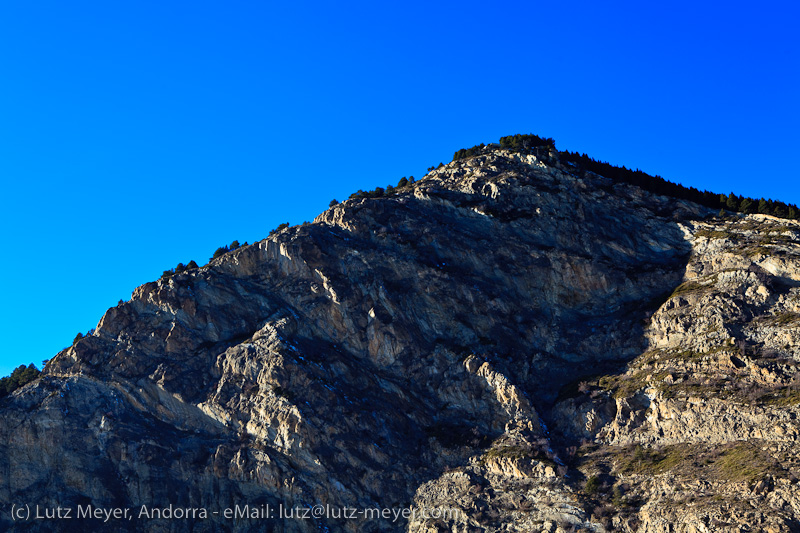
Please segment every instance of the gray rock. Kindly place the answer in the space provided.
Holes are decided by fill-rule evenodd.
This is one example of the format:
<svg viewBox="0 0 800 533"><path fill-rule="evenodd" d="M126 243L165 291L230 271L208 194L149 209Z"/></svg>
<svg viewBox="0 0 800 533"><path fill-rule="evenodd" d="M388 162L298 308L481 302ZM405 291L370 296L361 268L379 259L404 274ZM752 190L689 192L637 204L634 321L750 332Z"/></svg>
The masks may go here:
<svg viewBox="0 0 800 533"><path fill-rule="evenodd" d="M667 531L732 530L738 525L782 532L798 521L797 466L800 281L796 223L756 215L718 221L700 206L650 194L590 173L581 177L555 162L496 149L434 170L411 188L386 198L347 200L323 213L311 224L292 228L226 254L204 267L140 286L129 301L107 311L93 333L51 359L40 379L1 401L0 414L0 501L54 507L131 508L137 516L142 506L208 510L206 518L14 522L3 513L0 526L11 531L320 531ZM313 519L225 518L223 510L306 507L318 504L334 509L412 509L414 514L397 519L329 514Z"/></svg>

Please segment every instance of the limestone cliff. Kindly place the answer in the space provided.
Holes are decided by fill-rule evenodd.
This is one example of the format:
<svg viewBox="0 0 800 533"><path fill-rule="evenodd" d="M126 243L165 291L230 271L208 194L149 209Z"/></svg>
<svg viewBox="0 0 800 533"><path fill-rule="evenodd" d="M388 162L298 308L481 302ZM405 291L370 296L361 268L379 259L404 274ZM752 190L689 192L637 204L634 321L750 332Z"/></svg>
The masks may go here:
<svg viewBox="0 0 800 533"><path fill-rule="evenodd" d="M699 205L656 195L574 168L543 149L524 155L494 148L432 171L423 179L382 198L351 199L328 210L313 221L228 253L204 267L140 286L129 301L107 311L93 332L50 360L41 378L4 399L0 408L0 502L6 503L0 527L17 531L388 531L794 531L800 528L800 494L797 486L800 337L800 224L758 215L720 217ZM133 509L132 519L12 520L9 507L72 508ZM309 518L227 517L222 511L239 505L255 509L299 508L357 509L356 517L329 512ZM208 516L140 518L141 506L207 510ZM412 516L365 516L361 509L412 509Z"/></svg>

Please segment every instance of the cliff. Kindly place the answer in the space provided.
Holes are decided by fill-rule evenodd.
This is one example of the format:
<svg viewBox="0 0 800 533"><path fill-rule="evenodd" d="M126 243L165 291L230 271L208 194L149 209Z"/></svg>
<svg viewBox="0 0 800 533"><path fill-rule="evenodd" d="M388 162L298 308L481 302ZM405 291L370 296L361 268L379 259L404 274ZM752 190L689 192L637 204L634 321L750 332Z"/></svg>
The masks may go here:
<svg viewBox="0 0 800 533"><path fill-rule="evenodd" d="M543 149L525 155L493 147L433 171L419 181L381 198L351 199L326 211L310 224L288 228L260 242L229 252L206 266L138 287L129 301L107 311L93 333L51 359L40 378L1 401L0 410L0 501L7 503L0 526L15 531L363 531L800 531L800 493L797 486L800 335L800 224L763 215L720 215L697 204L665 197L576 168ZM12 520L11 505L73 509L71 519ZM130 509L133 517L105 521L76 514L87 507ZM270 518L272 509L304 509L326 506L321 517ZM143 507L185 509L182 518L140 516ZM412 509L406 516L365 516L364 509ZM232 518L223 512L239 507L263 512Z"/></svg>

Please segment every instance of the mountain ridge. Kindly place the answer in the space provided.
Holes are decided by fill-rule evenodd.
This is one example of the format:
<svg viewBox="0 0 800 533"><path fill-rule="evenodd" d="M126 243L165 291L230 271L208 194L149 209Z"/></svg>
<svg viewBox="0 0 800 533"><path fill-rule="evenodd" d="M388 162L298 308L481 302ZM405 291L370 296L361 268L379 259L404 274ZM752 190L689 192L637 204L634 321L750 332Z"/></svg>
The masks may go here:
<svg viewBox="0 0 800 533"><path fill-rule="evenodd" d="M796 524L793 451L785 446L798 436L794 395L798 264L798 223L756 215L716 217L714 210L549 161L543 156L495 148L442 166L393 196L349 199L320 214L312 223L283 229L262 241L225 253L205 266L141 285L130 300L108 310L94 331L50 360L41 378L1 400L0 498L7 501L134 508L145 504L221 510L235 504L413 509L420 512L405 521L330 518L266 521L276 531L511 530L665 531L669 523L682 532L712 520L747 521L788 531ZM665 451L665 446L747 442L765 440L788 456L777 470L761 454L763 493L783 503L758 500L759 516L724 500L688 520L654 496L666 477L696 471ZM206 519L103 524L85 521L97 530L260 531L266 522L253 519L236 522L213 516ZM3 515L3 525L13 530L69 530L75 523L12 523ZM751 495L748 477L743 489L730 479L709 494ZM718 470L751 449L732 447L729 455L706 458ZM767 388L760 392L717 377L716 372ZM458 515L446 521L432 517L439 508L458 508ZM737 408L740 396L759 400L750 409ZM686 421L678 402L698 407ZM703 423L725 439L713 441ZM776 429L754 431L767 421Z"/></svg>

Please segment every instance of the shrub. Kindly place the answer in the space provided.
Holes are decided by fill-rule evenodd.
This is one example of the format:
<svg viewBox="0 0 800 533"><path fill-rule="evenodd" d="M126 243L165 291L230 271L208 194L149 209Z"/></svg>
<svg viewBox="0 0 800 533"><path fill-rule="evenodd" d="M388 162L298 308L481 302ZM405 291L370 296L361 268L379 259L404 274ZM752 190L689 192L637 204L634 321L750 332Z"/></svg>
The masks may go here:
<svg viewBox="0 0 800 533"><path fill-rule="evenodd" d="M162 272L161 279L165 279L177 274L180 274L186 271L199 268L198 264L192 259L188 264L179 263L173 268ZM225 253L227 247L224 247L217 249L214 255L211 259L213 259ZM234 241L234 242L238 244L238 241ZM119 301L122 303L122 300Z"/></svg>
<svg viewBox="0 0 800 533"><path fill-rule="evenodd" d="M76 343L83 338L83 334L79 332L75 337L72 344L74 345Z"/></svg>
<svg viewBox="0 0 800 533"><path fill-rule="evenodd" d="M734 481L745 481L751 483L763 478L769 474L777 474L781 469L770 456L753 443L742 441L721 450L720 457L715 463L716 468L722 478Z"/></svg>
<svg viewBox="0 0 800 533"><path fill-rule="evenodd" d="M598 492L601 485L599 477L596 475L594 475L589 477L586 481L584 486L584 490L587 494L592 495Z"/></svg>
<svg viewBox="0 0 800 533"><path fill-rule="evenodd" d="M623 506L625 502L624 498L625 496L625 492L624 487L620 485L613 486L612 497L612 503L618 508Z"/></svg>
<svg viewBox="0 0 800 533"><path fill-rule="evenodd" d="M286 223L282 223L274 229L269 232L270 236L274 234L280 233L280 232L289 227L289 223L287 221Z"/></svg>
<svg viewBox="0 0 800 533"><path fill-rule="evenodd" d="M329 206L327 207L331 208L338 204L340 202L334 198L329 202Z"/></svg>
<svg viewBox="0 0 800 533"><path fill-rule="evenodd" d="M381 187L377 187L371 191L364 191L360 189L354 193L349 196L350 199L359 198L365 199L368 198L378 198L386 196L388 194L392 194L395 192L394 188L390 185L385 189Z"/></svg>
<svg viewBox="0 0 800 533"><path fill-rule="evenodd" d="M12 393L14 390L18 389L36 379L41 373L32 362L26 367L25 365L21 365L14 370L9 376L0 378L0 398Z"/></svg>
<svg viewBox="0 0 800 533"><path fill-rule="evenodd" d="M481 153L486 146L482 143L480 145L476 145L470 148L466 149L461 149L455 152L453 157L453 161L463 159L477 155Z"/></svg>
<svg viewBox="0 0 800 533"><path fill-rule="evenodd" d="M515 151L523 151L539 147L546 147L555 149L555 141L551 138L543 138L533 134L517 134L512 136L500 137L500 143L501 147Z"/></svg>
<svg viewBox="0 0 800 533"><path fill-rule="evenodd" d="M662 474L680 465L686 455L686 449L679 445L671 445L658 448L646 448L640 445L633 445L622 449L616 456L617 470L622 473L653 476Z"/></svg>
<svg viewBox="0 0 800 533"><path fill-rule="evenodd" d="M227 246L222 246L215 250L210 260L213 260L223 255L229 251L231 249Z"/></svg>

